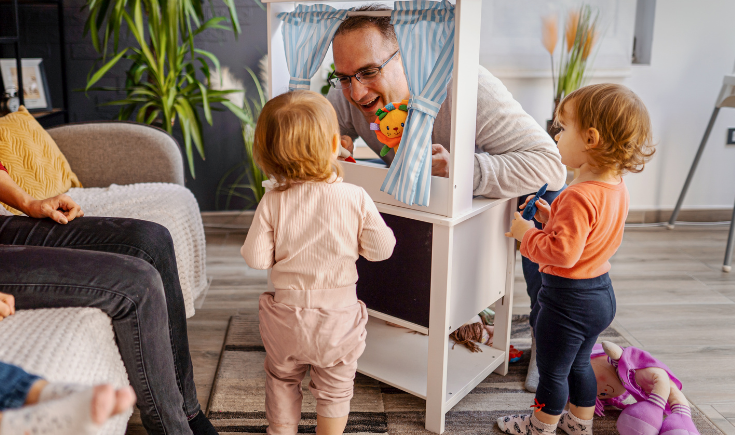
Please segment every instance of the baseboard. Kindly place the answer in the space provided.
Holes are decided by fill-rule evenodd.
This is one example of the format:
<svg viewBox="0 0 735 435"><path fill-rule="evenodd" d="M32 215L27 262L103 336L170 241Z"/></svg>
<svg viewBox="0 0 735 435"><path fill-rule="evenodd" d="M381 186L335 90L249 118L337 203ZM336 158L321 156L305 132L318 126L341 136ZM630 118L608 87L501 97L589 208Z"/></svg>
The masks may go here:
<svg viewBox="0 0 735 435"><path fill-rule="evenodd" d="M213 211L201 212L202 221L206 232L246 232L249 228L252 222L255 210L248 210L246 211Z"/></svg>
<svg viewBox="0 0 735 435"><path fill-rule="evenodd" d="M245 231L250 227L254 214L253 210L246 211L230 211L202 212L201 215L204 226L207 231L226 231L230 232ZM719 208L715 209L681 209L676 221L687 222L716 222L731 221L733 210L729 209ZM674 209L651 209L649 210L630 210L626 222L634 224L668 222Z"/></svg>
<svg viewBox="0 0 735 435"><path fill-rule="evenodd" d="M732 218L733 208L728 209L718 208L716 209L681 209L677 217L677 221L684 222L721 222L725 221L729 222ZM629 211L626 223L640 224L643 223L651 223L668 222L673 212L673 209L653 209L649 210L633 210Z"/></svg>

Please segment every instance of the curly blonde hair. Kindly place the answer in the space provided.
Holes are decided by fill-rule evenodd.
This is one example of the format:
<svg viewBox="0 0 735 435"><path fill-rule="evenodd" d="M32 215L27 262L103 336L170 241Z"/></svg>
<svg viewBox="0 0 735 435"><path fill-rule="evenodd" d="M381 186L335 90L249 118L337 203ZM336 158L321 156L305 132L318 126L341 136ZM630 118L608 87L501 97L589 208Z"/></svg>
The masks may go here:
<svg viewBox="0 0 735 435"><path fill-rule="evenodd" d="M287 190L294 182L321 181L329 181L334 175L342 176L342 169L336 160L332 148L334 137L340 133L336 112L329 101L321 95L311 91L298 90L279 95L264 104L255 129L253 154L255 161L264 172L275 179L277 183L276 190Z"/></svg>
<svg viewBox="0 0 735 435"><path fill-rule="evenodd" d="M591 166L596 169L612 171L618 175L641 172L655 152L654 145L652 141L651 124L648 112L644 104L636 94L623 85L606 83L582 87L566 96L556 108L556 123L563 122L564 109L568 107L568 113L573 115L580 133L592 128L598 131L600 138L598 146L587 150Z"/></svg>

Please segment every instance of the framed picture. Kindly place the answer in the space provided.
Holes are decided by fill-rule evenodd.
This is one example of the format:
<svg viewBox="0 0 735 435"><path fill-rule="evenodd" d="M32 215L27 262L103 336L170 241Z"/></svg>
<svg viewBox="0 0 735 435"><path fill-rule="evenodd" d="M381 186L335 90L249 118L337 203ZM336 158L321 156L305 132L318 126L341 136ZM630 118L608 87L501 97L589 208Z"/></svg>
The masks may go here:
<svg viewBox="0 0 735 435"><path fill-rule="evenodd" d="M43 59L39 58L23 58L21 62L23 78L23 86L24 106L30 111L52 110L52 106L45 73L43 65ZM8 92L11 88L18 89L17 69L16 58L9 59L5 58L0 60L0 71L2 78L4 92Z"/></svg>

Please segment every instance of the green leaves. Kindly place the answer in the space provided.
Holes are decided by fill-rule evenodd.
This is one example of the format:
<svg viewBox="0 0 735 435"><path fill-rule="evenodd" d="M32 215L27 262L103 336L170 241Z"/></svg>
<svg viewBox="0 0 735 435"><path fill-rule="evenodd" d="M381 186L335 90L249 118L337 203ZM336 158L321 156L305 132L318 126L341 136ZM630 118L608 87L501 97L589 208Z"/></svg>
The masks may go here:
<svg viewBox="0 0 735 435"><path fill-rule="evenodd" d="M593 11L589 5L584 4L578 9L570 12L567 20L563 48L566 44L566 51L562 49L559 67L559 74L555 98L559 100L565 96L583 86L587 78L587 73L589 57L599 37L598 29L599 11Z"/></svg>
<svg viewBox="0 0 735 435"><path fill-rule="evenodd" d="M112 59L108 62L88 79L86 88L85 90L87 91L105 74L127 53L127 49L125 49Z"/></svg>
<svg viewBox="0 0 735 435"><path fill-rule="evenodd" d="M213 124L212 111L220 104L232 111L238 118L252 120L243 109L232 104L224 96L235 91L210 89L209 77L212 65L219 70L221 64L213 53L194 47L194 36L210 29L232 30L223 24L227 18L216 16L203 22L202 0L88 0L89 15L84 30L89 31L96 50L102 53L103 66L88 77L85 91L125 91L126 97L103 105L120 105L119 119L135 118L138 122L160 125L171 134L177 124L184 140L184 148L190 173L194 177L194 148L203 160L205 155L200 108L209 126ZM93 86L123 58L133 61L126 74L125 86L121 89ZM118 52L117 41L122 22L135 38L136 45L124 48ZM232 0L223 0L230 10L230 15L236 33L241 32ZM114 57L106 59L108 45L111 35L114 40ZM202 81L197 80L198 74L207 78ZM104 36L104 41L100 41L100 31Z"/></svg>
<svg viewBox="0 0 735 435"><path fill-rule="evenodd" d="M229 101L222 103L228 108L242 121L242 135L245 148L245 159L235 165L226 172L220 180L216 191L218 196L225 195L224 210L229 209L232 198L235 197L250 201L250 205L257 204L266 192L261 183L269 178L256 164L253 153L254 139L254 132L259 115L267 100L266 96L256 74L248 67L248 72L253 80L257 93L257 98L244 99L243 107L239 108ZM226 186L226 182L232 178L234 174L238 174L230 184ZM248 183L241 182L247 176ZM218 209L219 209L219 201L215 201Z"/></svg>
<svg viewBox="0 0 735 435"><path fill-rule="evenodd" d="M139 0L87 0L85 7L89 12L84 28L84 35L90 34L94 46L97 52L102 54L102 60L106 63L108 43L110 38L114 40L112 54L117 55L120 30L125 18L123 12L127 11L130 16L135 18L135 7L140 6L139 10L149 17L154 25L164 21L175 26L166 28L169 32L168 41L179 39L174 33L181 34L192 52L194 48L193 36L204 30L214 28L224 30L233 30L237 36L241 33L241 29L234 0L221 0L228 9L229 19L229 26L222 25L228 19L224 17L214 17L201 24L204 19L203 0L143 0L142 6ZM258 0L253 0L262 8L262 3ZM139 27L138 31L142 36L143 30Z"/></svg>

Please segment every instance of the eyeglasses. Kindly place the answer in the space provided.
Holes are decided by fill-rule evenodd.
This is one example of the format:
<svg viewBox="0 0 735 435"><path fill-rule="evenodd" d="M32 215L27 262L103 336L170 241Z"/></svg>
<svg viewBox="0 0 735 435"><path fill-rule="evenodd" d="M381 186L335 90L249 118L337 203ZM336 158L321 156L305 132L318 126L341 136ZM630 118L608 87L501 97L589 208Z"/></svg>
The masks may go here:
<svg viewBox="0 0 735 435"><path fill-rule="evenodd" d="M353 75L348 76L332 74L331 72L327 82L336 89L345 89L351 87L353 77L359 81L362 85L368 85L378 78L382 70L400 51L396 51L391 57L378 67L373 67L362 70Z"/></svg>

